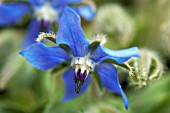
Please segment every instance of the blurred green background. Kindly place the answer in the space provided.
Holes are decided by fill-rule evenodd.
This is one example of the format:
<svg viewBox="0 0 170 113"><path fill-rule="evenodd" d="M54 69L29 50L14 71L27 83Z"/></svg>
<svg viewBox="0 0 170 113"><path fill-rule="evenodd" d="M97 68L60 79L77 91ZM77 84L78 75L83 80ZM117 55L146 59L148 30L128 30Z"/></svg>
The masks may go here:
<svg viewBox="0 0 170 113"><path fill-rule="evenodd" d="M140 59L139 65L145 65L139 68L152 67L144 77L149 77L151 71L157 72L161 67L161 72L155 75L162 77L157 80L149 81L146 86L139 88L135 85L128 72L120 70L119 69L120 81L125 92L129 100L129 109L125 110L123 103L120 96L101 89L97 84L96 80L94 79L87 92L80 97L66 103L60 102L64 92L64 84L62 79L62 75L64 68L56 72L48 71L40 71L36 69L23 58L19 55L19 51L21 51L21 44L29 21L29 17L14 25L6 27L0 27L0 113L170 113L170 40L170 0L84 0L87 2L94 2L97 12L95 19L91 22L88 22L82 19L82 26L87 38L91 41L98 34L106 34L107 42L104 46L113 49L120 49L134 46L154 52L157 57L153 56L153 58L158 65L147 64L147 60ZM143 59L151 58L144 54L148 52L143 52ZM143 76L139 72L137 76ZM138 68L134 64L134 68ZM91 75L93 79L93 75Z"/></svg>

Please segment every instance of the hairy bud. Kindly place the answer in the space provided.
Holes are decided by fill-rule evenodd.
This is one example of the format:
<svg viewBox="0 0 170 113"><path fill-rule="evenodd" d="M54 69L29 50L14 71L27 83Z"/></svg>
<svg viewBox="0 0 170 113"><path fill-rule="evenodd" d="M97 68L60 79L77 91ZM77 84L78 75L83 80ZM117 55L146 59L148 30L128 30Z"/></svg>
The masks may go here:
<svg viewBox="0 0 170 113"><path fill-rule="evenodd" d="M128 61L126 65L130 67L130 69L129 67L132 83L140 87L147 85L150 81L157 79L159 79L161 76L163 72L163 65L160 59L156 53L152 51L145 49L141 49L140 52L141 57L137 59L132 59L129 61ZM134 68L131 68L132 67Z"/></svg>
<svg viewBox="0 0 170 113"><path fill-rule="evenodd" d="M94 22L94 29L95 29L97 33L102 33L106 34L110 37L113 37L116 41L118 43L125 46L126 45L131 41L131 38L133 34L133 24L132 20L128 14L121 6L114 4L107 4L109 5L105 5L99 8L98 12L96 16L96 20Z"/></svg>

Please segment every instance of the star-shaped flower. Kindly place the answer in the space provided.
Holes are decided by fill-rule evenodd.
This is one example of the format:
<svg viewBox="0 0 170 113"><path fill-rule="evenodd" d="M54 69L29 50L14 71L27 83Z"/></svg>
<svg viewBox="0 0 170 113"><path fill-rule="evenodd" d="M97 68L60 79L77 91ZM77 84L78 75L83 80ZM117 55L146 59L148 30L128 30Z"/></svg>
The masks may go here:
<svg viewBox="0 0 170 113"><path fill-rule="evenodd" d="M28 4L27 2L2 2L0 5L0 26L5 26L10 25L19 21L24 16L27 14L31 15L32 17L31 21L29 25L25 40L23 44L24 47L26 47L34 43L35 43L35 38L39 33L40 32L48 32L52 30L52 24L58 20L61 14L63 7L69 4L77 4L82 2L82 0L28 0ZM87 20L89 21L93 19L95 15L95 11L94 8L93 8L88 5L82 5L78 7L71 7L75 10L83 17Z"/></svg>
<svg viewBox="0 0 170 113"><path fill-rule="evenodd" d="M102 47L99 43L95 42L91 44L87 41L85 37L82 29L80 23L80 18L71 8L66 6L63 12L59 21L59 28L58 33L56 37L56 43L60 45L51 47L47 46L40 42L29 47L19 53L23 56L35 67L41 70L46 70L51 69L57 66L61 63L65 61L69 62L70 66L65 72L63 76L65 83L65 95L62 101L66 101L74 98L80 95L86 91L89 85L90 81L90 74L96 71L99 75L102 86L112 92L118 93L122 96L126 109L128 108L128 101L119 83L117 69L109 62L105 60L110 59L109 61L114 61L120 64L124 63L132 57L139 57L139 52L137 48L133 47L128 49L120 50L112 50ZM67 50L64 45L68 47Z"/></svg>

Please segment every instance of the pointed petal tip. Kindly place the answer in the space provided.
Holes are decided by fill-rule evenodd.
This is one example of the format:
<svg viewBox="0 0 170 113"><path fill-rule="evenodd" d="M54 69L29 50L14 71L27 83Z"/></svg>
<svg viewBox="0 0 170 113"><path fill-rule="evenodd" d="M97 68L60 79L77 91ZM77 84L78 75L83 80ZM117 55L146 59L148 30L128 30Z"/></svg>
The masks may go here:
<svg viewBox="0 0 170 113"><path fill-rule="evenodd" d="M135 49L133 50L137 52L135 53L137 53L135 57L139 57L138 58L140 57L140 52L138 48L136 47L132 47Z"/></svg>
<svg viewBox="0 0 170 113"><path fill-rule="evenodd" d="M19 52L20 55L24 57L25 56L24 52L25 54L24 50L23 50Z"/></svg>
<svg viewBox="0 0 170 113"><path fill-rule="evenodd" d="M122 98L126 111L128 108L128 100L125 94L120 85L118 78L117 69L110 63L106 63L102 62L104 63L100 63L100 65L98 65L95 69L96 73L97 71L100 78L100 81L103 87L112 92L114 92L119 94L123 97Z"/></svg>
<svg viewBox="0 0 170 113"><path fill-rule="evenodd" d="M79 9L78 13L85 19L88 21L92 21L94 18L96 14L96 10L93 8L87 5L85 5L78 8Z"/></svg>
<svg viewBox="0 0 170 113"><path fill-rule="evenodd" d="M28 47L27 48L20 52L18 53L21 55L31 64L35 67L40 70L48 70L53 68L59 65L60 63L65 61L69 59L68 56L67 52L61 48L57 46L51 47L49 47L45 45L42 43L38 43L34 44Z"/></svg>
<svg viewBox="0 0 170 113"><path fill-rule="evenodd" d="M73 19L79 23L81 23L81 19L80 16L75 12L77 11L74 11L71 7L67 6L65 6L63 11L63 15L71 16L69 17L71 18L75 18Z"/></svg>
<svg viewBox="0 0 170 113"><path fill-rule="evenodd" d="M125 107L125 109L128 110L128 101L127 99L125 103L124 101Z"/></svg>
<svg viewBox="0 0 170 113"><path fill-rule="evenodd" d="M28 49L29 51L29 47L30 49L33 45L37 45L36 44L32 44L32 45L25 48L21 51L18 53L24 57L25 55L25 53Z"/></svg>
<svg viewBox="0 0 170 113"><path fill-rule="evenodd" d="M128 106L125 106L126 110L128 110Z"/></svg>
<svg viewBox="0 0 170 113"><path fill-rule="evenodd" d="M121 92L121 93L124 104L126 110L128 110L128 100L124 92L123 91L122 89Z"/></svg>
<svg viewBox="0 0 170 113"><path fill-rule="evenodd" d="M23 56L23 51L20 51L19 54Z"/></svg>
<svg viewBox="0 0 170 113"><path fill-rule="evenodd" d="M91 59L96 62L102 62L104 60L109 59L114 61L118 63L119 64L121 64L127 61L131 58L134 57L138 58L140 57L140 53L138 48L136 47L127 48L119 50L112 50L104 47L103 48L100 44L91 55Z"/></svg>

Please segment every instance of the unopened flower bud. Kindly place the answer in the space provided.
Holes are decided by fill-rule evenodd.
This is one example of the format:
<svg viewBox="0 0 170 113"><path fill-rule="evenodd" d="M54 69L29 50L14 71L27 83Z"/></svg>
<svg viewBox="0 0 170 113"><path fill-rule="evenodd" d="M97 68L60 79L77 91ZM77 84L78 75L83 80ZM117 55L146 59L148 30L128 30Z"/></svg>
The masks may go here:
<svg viewBox="0 0 170 113"><path fill-rule="evenodd" d="M133 22L129 15L128 14L121 6L114 4L107 4L109 5L105 5L99 8L98 12L96 16L96 20L94 22L94 27L97 33L104 33L108 35L110 37L114 38L115 41L123 46L128 45L131 40L131 38L133 34Z"/></svg>
<svg viewBox="0 0 170 113"><path fill-rule="evenodd" d="M132 59L126 63L131 67L134 67L129 69L131 69L130 71L132 83L140 87L141 87L148 84L149 82L153 80L158 79L160 78L163 72L163 65L160 59L156 53L152 51L145 49L141 49L140 52L141 57L137 59Z"/></svg>

